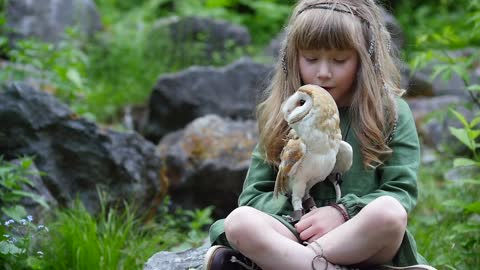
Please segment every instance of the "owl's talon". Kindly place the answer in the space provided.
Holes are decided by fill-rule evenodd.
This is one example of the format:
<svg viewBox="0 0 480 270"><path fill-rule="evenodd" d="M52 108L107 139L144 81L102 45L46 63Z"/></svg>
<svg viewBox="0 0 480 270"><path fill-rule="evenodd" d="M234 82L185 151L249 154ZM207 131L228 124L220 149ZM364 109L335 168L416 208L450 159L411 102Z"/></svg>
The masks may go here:
<svg viewBox="0 0 480 270"><path fill-rule="evenodd" d="M299 221L304 214L304 210L302 209L298 209L300 210L295 210L293 211L291 216L289 215L284 215L283 217L290 223Z"/></svg>
<svg viewBox="0 0 480 270"><path fill-rule="evenodd" d="M314 199L311 197L310 197L304 201L303 201L302 205L303 204L304 209L308 209L309 211L313 209L314 208L316 208L316 205Z"/></svg>

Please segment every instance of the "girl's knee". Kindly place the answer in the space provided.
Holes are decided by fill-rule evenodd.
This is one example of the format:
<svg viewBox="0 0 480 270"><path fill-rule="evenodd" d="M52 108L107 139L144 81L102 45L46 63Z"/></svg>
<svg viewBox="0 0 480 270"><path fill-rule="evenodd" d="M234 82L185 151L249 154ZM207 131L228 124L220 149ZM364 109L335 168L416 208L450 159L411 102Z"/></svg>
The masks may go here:
<svg viewBox="0 0 480 270"><path fill-rule="evenodd" d="M390 196L381 196L375 200L370 203L368 210L369 218L377 228L381 228L393 233L400 233L403 235L407 225L407 221L408 217L405 209L398 200Z"/></svg>
<svg viewBox="0 0 480 270"><path fill-rule="evenodd" d="M229 241L233 241L243 238L247 235L249 230L253 229L255 225L255 221L258 220L255 216L255 211L259 211L247 206L242 206L235 209L226 217L224 224L225 233Z"/></svg>

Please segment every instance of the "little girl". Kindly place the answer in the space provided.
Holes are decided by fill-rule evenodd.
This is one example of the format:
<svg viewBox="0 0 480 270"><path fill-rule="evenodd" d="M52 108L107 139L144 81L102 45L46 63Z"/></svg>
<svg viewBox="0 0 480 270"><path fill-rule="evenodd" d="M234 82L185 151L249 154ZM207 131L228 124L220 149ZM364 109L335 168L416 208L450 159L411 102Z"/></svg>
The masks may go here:
<svg viewBox="0 0 480 270"><path fill-rule="evenodd" d="M407 215L414 208L417 198L417 172L420 157L419 142L412 114L406 102L399 97L405 92L399 88L400 76L393 55L390 36L383 22L380 8L371 0L332 0L316 1L300 0L292 13L283 46L282 56L276 67L276 72L266 92L266 99L258 106L257 117L260 135L259 142L252 155L251 163L239 200L239 207L230 213L226 219L217 221L210 229L210 237L213 245L206 254L204 269L317 269L432 269L417 252L414 240L407 229ZM335 203L335 190L329 181L320 182L311 189L310 193L319 207L306 214L295 224L291 224L283 217L291 214L292 208L289 198L281 195L276 198L273 193L280 154L285 143L289 129L280 112L281 103L304 84L314 84L323 87L332 95L339 109L343 139L352 146L354 154L352 168L343 175L342 191L343 197Z"/></svg>

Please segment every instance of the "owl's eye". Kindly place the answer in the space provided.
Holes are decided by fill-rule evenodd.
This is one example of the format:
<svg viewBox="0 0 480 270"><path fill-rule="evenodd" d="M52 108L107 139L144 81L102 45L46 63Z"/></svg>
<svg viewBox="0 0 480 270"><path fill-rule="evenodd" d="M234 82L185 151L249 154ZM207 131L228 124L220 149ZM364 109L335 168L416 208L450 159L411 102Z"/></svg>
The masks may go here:
<svg viewBox="0 0 480 270"><path fill-rule="evenodd" d="M300 99L297 104L299 105L297 106L303 106L305 104L305 100L304 99Z"/></svg>

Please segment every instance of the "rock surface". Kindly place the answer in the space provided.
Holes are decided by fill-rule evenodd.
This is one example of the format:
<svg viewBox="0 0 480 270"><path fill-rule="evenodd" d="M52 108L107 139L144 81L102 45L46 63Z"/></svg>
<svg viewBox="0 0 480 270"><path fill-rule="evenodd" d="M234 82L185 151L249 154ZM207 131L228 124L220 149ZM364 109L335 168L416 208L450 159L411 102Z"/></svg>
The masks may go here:
<svg viewBox="0 0 480 270"><path fill-rule="evenodd" d="M253 120L233 120L220 117L216 115L207 115L196 119L183 130L169 134L162 139L158 147L163 164L163 171L169 182L169 193L174 203L190 209L215 205L214 218L224 217L237 206L237 202L250 161L250 155L258 139L256 124Z"/></svg>
<svg viewBox="0 0 480 270"><path fill-rule="evenodd" d="M6 1L6 12L7 26L12 29L11 38L15 40L34 37L44 41L55 43L61 41L64 37L64 32L67 27L75 26L86 36L91 36L102 28L99 14L93 0L43 0L39 1L27 0L15 0L13 1Z"/></svg>
<svg viewBox="0 0 480 270"><path fill-rule="evenodd" d="M271 67L256 63L248 58L243 58L224 68L204 67L192 67L180 72L163 76L159 79L154 88L149 101L149 115L144 134L146 138L156 143L167 133L181 129L196 118L209 114L214 114L235 119L253 119L259 94L271 71Z"/></svg>
<svg viewBox="0 0 480 270"><path fill-rule="evenodd" d="M189 249L184 251L176 252L169 252L165 251L154 254L145 264L143 270L201 270L202 268L204 258L209 246L205 245L198 248Z"/></svg>
<svg viewBox="0 0 480 270"><path fill-rule="evenodd" d="M135 132L123 133L100 127L84 119L76 117L67 106L48 94L22 84L12 84L0 91L0 152L8 161L24 155L34 157L35 166L46 174L41 177L43 183L48 189L50 193L60 205L66 205L78 196L88 209L94 212L98 209L97 186L106 190L113 201L128 199L142 205L148 206L153 198L162 188L159 181L160 165L160 159L154 145L147 141Z"/></svg>

